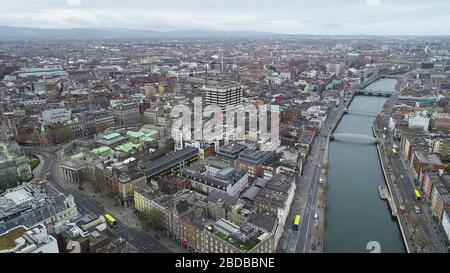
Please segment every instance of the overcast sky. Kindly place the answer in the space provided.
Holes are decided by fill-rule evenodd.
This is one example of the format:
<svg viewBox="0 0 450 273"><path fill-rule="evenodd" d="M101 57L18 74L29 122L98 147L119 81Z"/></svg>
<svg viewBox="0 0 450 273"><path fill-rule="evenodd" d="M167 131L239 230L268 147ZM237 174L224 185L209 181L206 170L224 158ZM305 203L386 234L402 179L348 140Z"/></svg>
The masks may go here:
<svg viewBox="0 0 450 273"><path fill-rule="evenodd" d="M269 0L122 0L0 0L0 25L4 25L49 28L117 28L115 27L160 30L185 30L200 29L234 31L234 30L261 31L295 34L391 34L420 35L450 35L450 0Z"/></svg>

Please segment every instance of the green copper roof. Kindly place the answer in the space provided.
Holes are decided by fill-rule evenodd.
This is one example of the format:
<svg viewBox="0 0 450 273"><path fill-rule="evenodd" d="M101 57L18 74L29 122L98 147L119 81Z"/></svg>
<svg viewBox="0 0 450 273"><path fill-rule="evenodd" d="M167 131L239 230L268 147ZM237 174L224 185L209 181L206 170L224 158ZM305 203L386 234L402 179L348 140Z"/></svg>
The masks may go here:
<svg viewBox="0 0 450 273"><path fill-rule="evenodd" d="M140 131L128 131L127 134L127 136L134 138L139 138L143 136L144 136L144 132Z"/></svg>
<svg viewBox="0 0 450 273"><path fill-rule="evenodd" d="M103 136L104 139L109 140L116 138L120 136L122 136L118 133L113 133Z"/></svg>
<svg viewBox="0 0 450 273"><path fill-rule="evenodd" d="M136 144L129 142L126 143L121 145L115 148L116 151L120 151L126 153L127 153L134 149L138 149L141 145L140 144Z"/></svg>
<svg viewBox="0 0 450 273"><path fill-rule="evenodd" d="M142 138L143 141L148 142L153 142L154 140L155 139L149 136L146 136Z"/></svg>
<svg viewBox="0 0 450 273"><path fill-rule="evenodd" d="M127 136L131 138L135 138L144 141L153 141L155 137L158 133L158 131L156 130L150 129L152 130L144 131L129 131L127 132Z"/></svg>
<svg viewBox="0 0 450 273"><path fill-rule="evenodd" d="M78 153L74 155L73 154L70 158L74 160L83 158L84 154L85 153L79 152L81 153Z"/></svg>
<svg viewBox="0 0 450 273"><path fill-rule="evenodd" d="M111 148L110 148L106 146L101 146L101 147L94 149L91 151L95 154L102 154L106 152L111 151Z"/></svg>

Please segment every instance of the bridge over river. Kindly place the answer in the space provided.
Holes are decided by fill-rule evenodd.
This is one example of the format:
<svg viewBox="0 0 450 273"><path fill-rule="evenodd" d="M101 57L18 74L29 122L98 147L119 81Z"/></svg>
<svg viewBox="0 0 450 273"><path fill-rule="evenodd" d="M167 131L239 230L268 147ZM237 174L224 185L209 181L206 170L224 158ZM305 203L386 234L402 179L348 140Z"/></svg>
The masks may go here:
<svg viewBox="0 0 450 273"><path fill-rule="evenodd" d="M391 97L393 94L393 92L389 90L379 90L365 89L363 90L355 90L355 94L358 95L376 96L389 97Z"/></svg>
<svg viewBox="0 0 450 273"><path fill-rule="evenodd" d="M357 110L351 110L345 109L344 112L344 114L350 114L364 116L372 117L376 117L379 113L365 111Z"/></svg>
<svg viewBox="0 0 450 273"><path fill-rule="evenodd" d="M330 139L332 140L339 139L339 140L358 139L366 141L375 143L379 143L381 140L381 139L371 136L363 134L351 133L335 133L331 135Z"/></svg>

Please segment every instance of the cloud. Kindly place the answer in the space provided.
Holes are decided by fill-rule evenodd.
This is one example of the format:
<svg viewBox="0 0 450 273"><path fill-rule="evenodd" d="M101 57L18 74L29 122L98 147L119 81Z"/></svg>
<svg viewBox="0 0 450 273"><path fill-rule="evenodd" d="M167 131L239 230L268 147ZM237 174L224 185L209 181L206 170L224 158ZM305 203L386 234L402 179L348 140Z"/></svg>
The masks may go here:
<svg viewBox="0 0 450 273"><path fill-rule="evenodd" d="M70 6L80 6L81 4L81 0L66 0L66 3Z"/></svg>
<svg viewBox="0 0 450 273"><path fill-rule="evenodd" d="M39 0L35 1L19 0L0 0L1 11L0 16L0 24L7 25L58 28L83 27L88 28L115 27L162 30L206 29L232 31L236 30L265 31L294 34L413 34L450 34L450 7L447 0L424 1L420 0L348 0L344 1L326 0L286 0L274 2L273 0L125 0L120 1L104 0Z"/></svg>
<svg viewBox="0 0 450 273"><path fill-rule="evenodd" d="M382 5L382 1L380 0L366 0L367 4L367 5L372 6L380 6Z"/></svg>

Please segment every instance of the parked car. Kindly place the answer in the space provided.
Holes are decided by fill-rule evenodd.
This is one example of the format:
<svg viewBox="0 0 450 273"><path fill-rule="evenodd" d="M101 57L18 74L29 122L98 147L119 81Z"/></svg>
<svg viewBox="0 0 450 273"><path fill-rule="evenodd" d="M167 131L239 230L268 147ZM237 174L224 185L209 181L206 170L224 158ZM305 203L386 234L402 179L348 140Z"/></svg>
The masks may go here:
<svg viewBox="0 0 450 273"><path fill-rule="evenodd" d="M414 206L415 212L418 214L420 214L420 208L418 206Z"/></svg>

